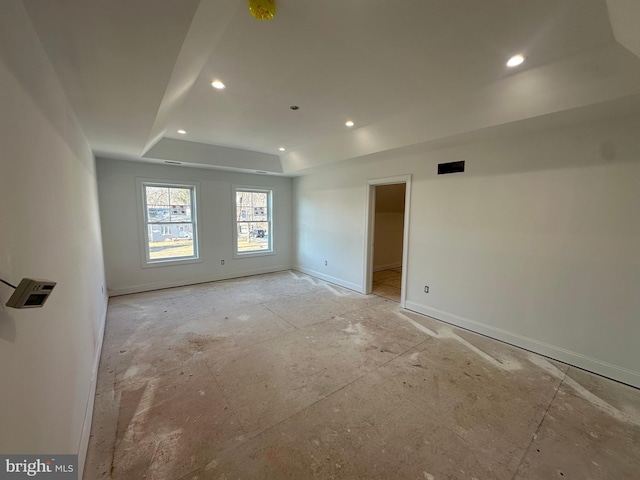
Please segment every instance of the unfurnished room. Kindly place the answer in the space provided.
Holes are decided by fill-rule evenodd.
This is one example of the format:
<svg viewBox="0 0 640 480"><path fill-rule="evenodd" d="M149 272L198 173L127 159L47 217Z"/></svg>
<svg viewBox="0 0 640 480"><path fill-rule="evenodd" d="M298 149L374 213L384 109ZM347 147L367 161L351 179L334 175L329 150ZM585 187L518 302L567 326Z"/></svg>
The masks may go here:
<svg viewBox="0 0 640 480"><path fill-rule="evenodd" d="M86 480L379 479L461 480L640 479L640 2L632 0L328 0L0 0L0 479L47 478Z"/></svg>

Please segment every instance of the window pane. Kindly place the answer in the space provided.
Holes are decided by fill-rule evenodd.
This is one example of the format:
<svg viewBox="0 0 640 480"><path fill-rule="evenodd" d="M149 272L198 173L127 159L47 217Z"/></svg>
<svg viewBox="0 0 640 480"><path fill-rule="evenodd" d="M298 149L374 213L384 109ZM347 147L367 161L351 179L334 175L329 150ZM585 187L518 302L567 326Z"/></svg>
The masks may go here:
<svg viewBox="0 0 640 480"><path fill-rule="evenodd" d="M146 236L147 264L176 260L194 260L198 258L197 234L195 219L196 207L195 186L180 186L145 183L141 183L144 197L145 219L144 231Z"/></svg>
<svg viewBox="0 0 640 480"><path fill-rule="evenodd" d="M147 222L160 222L169 221L170 217L169 200L169 189L164 187L158 187L146 186L145 190L147 210Z"/></svg>
<svg viewBox="0 0 640 480"><path fill-rule="evenodd" d="M148 222L164 222L170 220L170 210L168 205L153 205L147 204L147 217Z"/></svg>
<svg viewBox="0 0 640 480"><path fill-rule="evenodd" d="M192 222L191 195L191 189L183 188L170 188L164 187L146 186L147 222Z"/></svg>
<svg viewBox="0 0 640 480"><path fill-rule="evenodd" d="M238 252L262 251L270 249L269 238L270 235L268 222L238 222Z"/></svg>
<svg viewBox="0 0 640 480"><path fill-rule="evenodd" d="M146 201L148 205L169 205L169 188L165 187L146 186Z"/></svg>
<svg viewBox="0 0 640 480"><path fill-rule="evenodd" d="M266 191L236 190L236 197L235 216L237 224L237 254L250 253L271 252L273 247L272 242L270 202L271 202L271 191Z"/></svg>
<svg viewBox="0 0 640 480"><path fill-rule="evenodd" d="M191 209L190 205L180 204L172 204L170 208L169 222L191 222Z"/></svg>
<svg viewBox="0 0 640 480"><path fill-rule="evenodd" d="M182 188L170 188L169 193L171 209L171 222L191 222L191 190Z"/></svg>
<svg viewBox="0 0 640 480"><path fill-rule="evenodd" d="M166 259L180 257L193 257L195 253L193 242L193 229L192 224L176 224L156 225L148 225L148 236L149 260Z"/></svg>
<svg viewBox="0 0 640 480"><path fill-rule="evenodd" d="M238 191L236 194L236 202L237 214L236 219L239 221L266 221L268 218L268 193L264 192L258 192Z"/></svg>

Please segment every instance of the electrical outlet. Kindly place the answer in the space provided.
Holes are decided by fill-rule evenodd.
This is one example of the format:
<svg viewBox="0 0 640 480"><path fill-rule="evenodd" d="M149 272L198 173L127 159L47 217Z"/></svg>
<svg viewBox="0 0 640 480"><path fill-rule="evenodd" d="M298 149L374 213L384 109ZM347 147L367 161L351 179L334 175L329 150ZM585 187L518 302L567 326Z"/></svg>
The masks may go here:
<svg viewBox="0 0 640 480"><path fill-rule="evenodd" d="M424 293L429 293L429 286L427 286L425 285L424 289Z"/></svg>
<svg viewBox="0 0 640 480"><path fill-rule="evenodd" d="M325 260L325 266L328 266L328 262L329 261Z"/></svg>

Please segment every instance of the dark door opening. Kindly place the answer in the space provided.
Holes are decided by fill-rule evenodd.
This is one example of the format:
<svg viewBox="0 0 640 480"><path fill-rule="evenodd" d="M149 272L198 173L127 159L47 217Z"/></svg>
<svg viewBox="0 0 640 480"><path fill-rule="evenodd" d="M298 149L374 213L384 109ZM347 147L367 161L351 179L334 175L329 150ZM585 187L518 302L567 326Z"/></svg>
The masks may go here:
<svg viewBox="0 0 640 480"><path fill-rule="evenodd" d="M396 183L396 184L375 185L374 227L373 235L372 284L372 293L397 302L401 302L402 281L404 277L402 273L404 234L406 183Z"/></svg>

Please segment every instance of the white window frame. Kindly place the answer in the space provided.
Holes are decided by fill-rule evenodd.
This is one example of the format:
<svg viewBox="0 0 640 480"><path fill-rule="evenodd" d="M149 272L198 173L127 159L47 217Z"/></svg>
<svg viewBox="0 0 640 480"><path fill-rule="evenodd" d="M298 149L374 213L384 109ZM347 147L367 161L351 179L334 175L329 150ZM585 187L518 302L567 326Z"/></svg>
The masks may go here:
<svg viewBox="0 0 640 480"><path fill-rule="evenodd" d="M255 186L233 185L232 200L233 238L234 259L260 256L275 255L275 249L274 214L273 199L275 192L274 188L267 187ZM238 235L239 225L246 222L239 222L236 217L237 213L237 191L247 192L264 193L268 194L267 206L268 210L268 217L266 221L269 225L269 250L258 250L243 252L238 252Z"/></svg>
<svg viewBox="0 0 640 480"><path fill-rule="evenodd" d="M203 263L200 257L199 248L200 241L199 232L199 223L200 218L199 207L199 197L200 185L198 182L186 181L173 181L164 179L150 178L136 178L136 189L138 202L139 235L141 258L141 266L144 268L181 265L195 263ZM148 224L155 224L165 226L169 226L178 223L176 222L162 224L148 221L146 205L146 186L151 186L171 188L182 188L191 189L192 193L191 198L191 222L179 222L182 223L192 223L193 234L192 235L194 252L193 256L156 259L150 259L148 236Z"/></svg>

